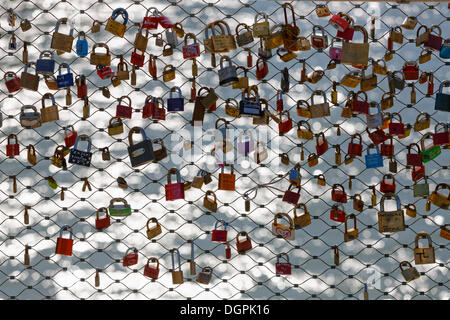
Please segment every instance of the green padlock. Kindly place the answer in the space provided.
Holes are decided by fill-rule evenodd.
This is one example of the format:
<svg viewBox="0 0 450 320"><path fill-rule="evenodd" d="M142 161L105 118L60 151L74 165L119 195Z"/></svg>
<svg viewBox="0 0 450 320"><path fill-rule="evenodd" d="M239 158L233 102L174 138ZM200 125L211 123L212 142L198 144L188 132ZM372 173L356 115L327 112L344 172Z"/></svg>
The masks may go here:
<svg viewBox="0 0 450 320"><path fill-rule="evenodd" d="M430 131L422 137L421 142L421 150L424 150L421 152L423 163L426 163L434 159L440 154L441 154L441 149L439 145L436 145L432 144L426 147L425 146L425 139L431 139L433 142L433 135Z"/></svg>
<svg viewBox="0 0 450 320"><path fill-rule="evenodd" d="M419 184L416 182L414 183L413 188L413 193L414 197L428 197L429 193L429 185L427 179L427 177L425 177L425 182L420 184Z"/></svg>
<svg viewBox="0 0 450 320"><path fill-rule="evenodd" d="M47 178L48 184L52 189L56 189L58 188L58 184L56 180L52 177L49 177Z"/></svg>
<svg viewBox="0 0 450 320"><path fill-rule="evenodd" d="M110 200L109 208L108 206L110 216L129 216L131 213L131 208L130 206L125 199L121 198L114 198ZM124 204L119 205L115 204L115 202L121 202Z"/></svg>

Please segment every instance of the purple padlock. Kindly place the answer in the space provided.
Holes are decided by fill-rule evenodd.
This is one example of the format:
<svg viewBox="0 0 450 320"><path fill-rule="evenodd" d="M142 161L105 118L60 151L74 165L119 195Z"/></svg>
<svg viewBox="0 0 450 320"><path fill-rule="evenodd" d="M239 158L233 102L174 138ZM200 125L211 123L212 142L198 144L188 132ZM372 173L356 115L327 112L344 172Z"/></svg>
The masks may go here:
<svg viewBox="0 0 450 320"><path fill-rule="evenodd" d="M330 50L329 51L331 59L338 61L341 61L342 55L342 50L343 40L339 38L333 38L331 44ZM336 43L339 43L338 47L337 45L336 47Z"/></svg>

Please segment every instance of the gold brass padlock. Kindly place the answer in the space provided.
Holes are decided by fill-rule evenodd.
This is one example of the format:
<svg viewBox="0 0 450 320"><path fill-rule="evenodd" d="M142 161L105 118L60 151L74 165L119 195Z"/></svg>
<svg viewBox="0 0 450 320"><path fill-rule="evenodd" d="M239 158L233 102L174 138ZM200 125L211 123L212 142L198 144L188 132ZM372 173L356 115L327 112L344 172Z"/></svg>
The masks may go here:
<svg viewBox="0 0 450 320"><path fill-rule="evenodd" d="M323 174L319 174L317 178L317 184L322 185L320 186L325 186L326 184L326 180L324 175Z"/></svg>
<svg viewBox="0 0 450 320"><path fill-rule="evenodd" d="M422 64L427 62L431 60L432 53L431 50L423 49L420 54L419 59L419 63Z"/></svg>
<svg viewBox="0 0 450 320"><path fill-rule="evenodd" d="M281 156L281 162L285 165L290 165L290 161L289 157L287 153L282 153Z"/></svg>
<svg viewBox="0 0 450 320"><path fill-rule="evenodd" d="M414 204L410 203L406 206L406 214L409 216L413 218L416 217L417 209L416 211L416 206Z"/></svg>
<svg viewBox="0 0 450 320"><path fill-rule="evenodd" d="M175 79L175 69L173 65L169 64L165 66L163 70L163 81L166 82L170 81Z"/></svg>

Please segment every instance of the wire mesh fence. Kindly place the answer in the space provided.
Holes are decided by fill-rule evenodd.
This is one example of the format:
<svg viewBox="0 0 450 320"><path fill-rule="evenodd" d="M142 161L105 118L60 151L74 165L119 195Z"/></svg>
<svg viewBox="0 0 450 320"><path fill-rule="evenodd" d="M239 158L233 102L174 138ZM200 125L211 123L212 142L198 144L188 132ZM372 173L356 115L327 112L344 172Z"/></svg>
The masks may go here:
<svg viewBox="0 0 450 320"><path fill-rule="evenodd" d="M418 64L421 72L433 74L434 88L428 93L428 83L410 82L394 96L394 106L387 112L400 114L403 123L414 125L423 111L429 113L430 127L422 131L413 130L406 138L393 137L398 172L389 172L389 158L385 157L383 167L367 169L364 156L372 143L366 131L366 116L359 114L346 118L340 116L351 88L337 85L337 104L332 103L333 81L339 83L344 75L356 69L343 64L327 70L331 56L330 49L300 51L291 61L283 62L277 54L267 60L269 74L262 80L257 80L258 38L250 44L227 53L235 66L246 66L249 54L253 61L248 73L250 85L257 85L260 97L266 99L271 113L277 114L277 93L284 67L288 68L289 90L283 94L283 106L293 120L293 129L280 136L277 121L271 119L268 125L254 125L250 117L232 117L224 112L228 98L241 99L241 90L220 86L217 73L220 55L216 54L217 66L212 67L210 54L204 51L205 28L209 22L223 19L231 28L232 35L240 22L252 26L258 13L266 13L271 27L284 22L283 1L123 1L5 1L0 4L0 68L3 75L12 70L19 76L24 70L23 54L25 43L29 62L38 60L42 52L49 49L58 19L66 17L72 24L75 43L81 31L85 33L90 53L84 57L77 56L75 45L70 53L54 54L56 68L66 62L74 76L85 75L88 87L88 99L77 99L77 87L72 85L69 102L66 89L50 91L41 76L38 92L23 90L10 94L3 84L0 89L1 126L0 243L0 295L5 299L363 299L364 284L368 285L370 299L449 299L449 242L440 236L441 227L449 223L448 211L434 206L426 210L427 197L413 197L412 167L406 165L407 147L435 129L436 124L449 122L448 113L434 110L435 96L440 84L449 78L448 62L433 50L430 61ZM327 2L331 13L344 12L369 31L372 17L376 17L375 38L369 37L371 59L385 59L391 27L400 26L408 16L417 16L418 24L414 30L403 29L403 44L394 43L391 60L386 62L389 71L401 70L406 61L419 61L422 48L415 45L418 26L439 26L445 39L449 28L447 3ZM175 22L181 23L185 32L194 34L201 47L201 56L197 58L198 76L192 76L192 61L182 56L183 39L179 39L170 56L163 53L167 39L163 28L151 31L143 67L136 68L136 85L125 79L115 88L109 79L102 80L88 59L95 43L106 43L111 54L111 66L115 71L122 55L129 67L136 33L143 18L152 6ZM300 162L301 187L299 203L304 203L311 216L311 225L296 231L295 240L288 240L272 235L272 223L277 212L293 215L294 207L281 199L290 185L289 171ZM402 208L413 203L417 209L416 217L405 215L405 231L385 234L378 231L377 218L382 194L379 190L383 174L393 173ZM229 129L237 130L227 161L234 164L236 187L234 192L218 190L220 169L212 152L216 144L210 134L219 118L226 119ZM50 164L55 148L64 143L65 131L71 124L79 134L87 134L92 142L91 167L68 164L67 171ZM150 139L161 138L170 157L134 169L129 163L127 133L135 126L142 127ZM326 2L293 2L295 20L302 36L310 39L315 26L323 26L330 45L336 31L329 23L329 17L317 17L316 8ZM33 129L24 128L20 122L21 106L31 105L40 109L41 99L47 91L54 94L59 110L59 120ZM350 198L344 211L355 214L360 235L351 242L344 242L344 224L330 220L332 205L331 191L334 184L342 184ZM414 262L415 237L421 231L430 235L435 252L435 263L416 265L421 277L407 284L399 267L401 261ZM184 112L167 112L165 120L141 119L146 96L161 97L166 103L173 85L180 87L185 103ZM165 188L170 167L179 169L183 182L192 182L201 168L210 172L212 181L201 188L186 189L184 200L166 201ZM213 87L218 97L216 111L206 112L201 133L190 124L195 103L188 100L194 82L197 90L203 86ZM296 109L298 100L310 101L314 90L323 90L330 105L330 116L314 119L299 118ZM109 205L112 198L124 198L131 207L132 214L126 218L111 217L111 226L101 232L95 228L96 210ZM254 152L236 161L241 130L254 128L253 139L267 142L267 159L256 165ZM440 155L424 165L431 193L439 183L448 183L448 149L442 148ZM302 140L297 135L297 123L306 119L315 135L323 132L329 146L315 167L308 166L308 155L316 151L316 140ZM131 98L132 119L123 119L123 134L112 136L107 133L110 119L115 116L118 99L124 96ZM119 38L104 30L108 19L117 7L126 8L129 17L124 38ZM55 255L55 249L60 230L65 224L73 228L73 256ZM219 219L227 223L232 257L226 259L226 244L211 241L212 230ZM362 134L363 155L345 165L344 159L352 134ZM174 248L180 250L184 284L173 285L171 252ZM387 76L378 75L377 88L367 92L368 101L379 102L389 89ZM274 273L279 253L286 253L292 265L292 275L282 277ZM248 232L254 248L244 254L237 254L235 237L242 231ZM144 269L150 257L158 257L160 272L157 281L144 276ZM11 158L6 155L9 133L17 135L21 155ZM154 216L160 224L163 232L151 240L147 238L147 221ZM202 203L208 189L217 194L217 211L207 210ZM123 267L123 258L130 247L138 249L138 264ZM325 73L318 83L300 80L303 65L307 75L318 69ZM205 285L194 280L206 265L213 269L212 281ZM175 80L163 82L163 68L168 65L175 66ZM352 209L353 196L360 194L365 205L362 213ZM35 166L27 162L27 147L34 144L37 158ZM157 75L152 76L148 67L150 54L156 57ZM24 32L19 25L24 18L30 22L31 29ZM340 146L343 163L336 165L335 150ZM102 23L100 32L92 33L94 19ZM110 161L102 160L103 147L109 147ZM197 266L196 275L190 275L189 268L192 259ZM127 189L119 188L118 177L126 179ZM340 251L340 264L335 265L334 248ZM48 177L54 178L59 187L51 189ZM284 152L290 156L287 165L280 161ZM326 176L324 186L317 183L320 173ZM250 207L247 212L245 197L250 190ZM417 102L411 102L411 91L414 86ZM14 26L7 23L11 13L15 15ZM104 96L105 86L110 91L110 98ZM386 201L386 208L394 210L394 205ZM30 263L23 264L26 250ZM156 44L159 38L163 39L163 47ZM86 118L86 103L91 114ZM16 47L10 45L14 34ZM30 220L25 221L25 208Z"/></svg>

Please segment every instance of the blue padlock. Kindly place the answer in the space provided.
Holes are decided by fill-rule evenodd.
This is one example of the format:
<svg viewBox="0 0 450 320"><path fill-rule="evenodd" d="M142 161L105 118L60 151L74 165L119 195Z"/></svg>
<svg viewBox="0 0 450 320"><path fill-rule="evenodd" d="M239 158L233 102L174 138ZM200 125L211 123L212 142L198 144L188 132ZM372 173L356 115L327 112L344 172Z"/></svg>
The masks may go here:
<svg viewBox="0 0 450 320"><path fill-rule="evenodd" d="M446 81L442 82L436 95L435 104L435 110L450 112L450 94L442 92L445 85L445 87L446 87L450 86L450 81Z"/></svg>
<svg viewBox="0 0 450 320"><path fill-rule="evenodd" d="M45 50L40 54L39 58L36 63L36 72L37 74L48 75L53 75L54 73L55 66L55 62L53 58L53 52L49 50Z"/></svg>
<svg viewBox="0 0 450 320"><path fill-rule="evenodd" d="M450 38L445 40L444 41L440 50L440 57L444 59L450 59Z"/></svg>
<svg viewBox="0 0 450 320"><path fill-rule="evenodd" d="M88 43L86 39L85 33L82 31L80 31L78 37L78 39L76 43L76 52L78 56L83 57L87 56L88 52Z"/></svg>
<svg viewBox="0 0 450 320"><path fill-rule="evenodd" d="M67 63L63 63L61 64L60 64L58 73L59 73L56 80L57 80L57 84L58 88L64 88L69 87L74 85L74 82L73 75L70 71L70 68L68 64ZM67 68L67 72L66 74L62 74L62 68L65 68L63 67Z"/></svg>
<svg viewBox="0 0 450 320"><path fill-rule="evenodd" d="M368 147L366 157L365 155L365 160L366 168L372 168L383 167L383 161L381 153L379 151L377 146L373 144ZM371 148L375 148L377 151L376 153L372 153L371 155L370 150Z"/></svg>
<svg viewBox="0 0 450 320"><path fill-rule="evenodd" d="M301 185L300 184L301 178L299 170L300 169L300 165L297 163L294 167L294 168L289 171L289 181L292 185L297 186Z"/></svg>
<svg viewBox="0 0 450 320"><path fill-rule="evenodd" d="M241 97L242 98L239 105L240 109L240 114L242 115L257 116L261 116L262 112L261 108L261 104L258 92L252 87L248 88L242 92ZM250 96L250 91L254 91L255 92L255 96ZM245 92L247 92L247 96L245 96Z"/></svg>
<svg viewBox="0 0 450 320"><path fill-rule="evenodd" d="M167 102L167 111L169 112L184 111L184 98L182 97L180 88L177 86L175 86L171 88ZM178 91L178 97L173 98L172 93L174 91Z"/></svg>

